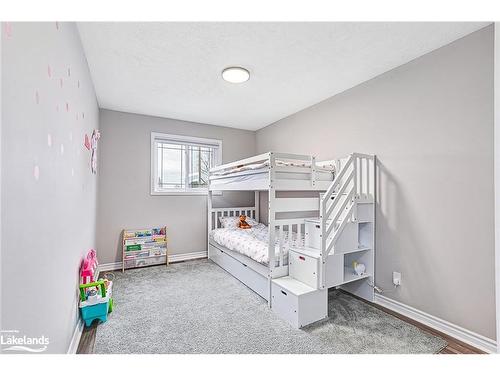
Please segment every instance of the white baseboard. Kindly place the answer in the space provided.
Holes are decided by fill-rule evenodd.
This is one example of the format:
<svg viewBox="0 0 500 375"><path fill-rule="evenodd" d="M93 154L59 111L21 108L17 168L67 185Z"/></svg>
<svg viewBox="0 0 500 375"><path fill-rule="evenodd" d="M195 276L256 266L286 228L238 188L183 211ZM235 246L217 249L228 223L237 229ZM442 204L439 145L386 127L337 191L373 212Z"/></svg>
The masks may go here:
<svg viewBox="0 0 500 375"><path fill-rule="evenodd" d="M444 320L384 296L377 294L374 302L379 305L405 316L419 322L470 345L488 353L497 353L497 348L496 341L466 329Z"/></svg>
<svg viewBox="0 0 500 375"><path fill-rule="evenodd" d="M99 272L107 271L120 270L122 269L122 262L114 262L112 263L100 263L98 266L98 270L97 274L99 274Z"/></svg>
<svg viewBox="0 0 500 375"><path fill-rule="evenodd" d="M176 254L169 255L169 262L172 263L189 260L199 259L202 258L206 258L208 254L206 250L203 251L186 253ZM122 262L115 262L113 263L105 263L99 264L98 269L99 272L116 270L120 270L122 267Z"/></svg>
<svg viewBox="0 0 500 375"><path fill-rule="evenodd" d="M80 318L78 318L78 322L75 328L69 347L68 346L67 354L76 354L77 352L78 346L82 335L84 324L83 320Z"/></svg>
<svg viewBox="0 0 500 375"><path fill-rule="evenodd" d="M208 254L207 250L203 250L205 251L194 252L181 254L177 254L169 255L169 261L173 263L181 261L192 260L196 259L207 258Z"/></svg>

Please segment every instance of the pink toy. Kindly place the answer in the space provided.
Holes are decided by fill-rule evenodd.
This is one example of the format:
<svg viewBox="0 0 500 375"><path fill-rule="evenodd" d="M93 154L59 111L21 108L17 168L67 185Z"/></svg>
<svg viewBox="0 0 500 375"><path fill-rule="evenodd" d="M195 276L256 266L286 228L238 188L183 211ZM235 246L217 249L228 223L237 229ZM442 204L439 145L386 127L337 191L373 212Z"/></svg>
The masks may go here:
<svg viewBox="0 0 500 375"><path fill-rule="evenodd" d="M92 283L96 281L96 274L98 263L95 249L91 249L87 254L82 263L80 271L80 284Z"/></svg>

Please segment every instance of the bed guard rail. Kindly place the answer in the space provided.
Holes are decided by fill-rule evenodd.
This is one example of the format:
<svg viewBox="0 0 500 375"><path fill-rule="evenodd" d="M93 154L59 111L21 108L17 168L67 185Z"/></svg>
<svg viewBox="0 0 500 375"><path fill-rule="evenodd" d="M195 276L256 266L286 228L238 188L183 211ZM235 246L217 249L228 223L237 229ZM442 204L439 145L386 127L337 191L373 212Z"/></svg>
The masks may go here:
<svg viewBox="0 0 500 375"><path fill-rule="evenodd" d="M306 173L310 174L309 180L312 187L316 186L317 174L317 168L332 162L330 161L317 162L315 156L285 153L268 152L262 154L210 168L210 181L219 178L226 172L253 164L266 163L271 173L276 172L291 172ZM279 164L278 161L283 162L291 162L291 165L287 165ZM308 170L304 171L304 166L308 168ZM298 164L295 167L292 163Z"/></svg>

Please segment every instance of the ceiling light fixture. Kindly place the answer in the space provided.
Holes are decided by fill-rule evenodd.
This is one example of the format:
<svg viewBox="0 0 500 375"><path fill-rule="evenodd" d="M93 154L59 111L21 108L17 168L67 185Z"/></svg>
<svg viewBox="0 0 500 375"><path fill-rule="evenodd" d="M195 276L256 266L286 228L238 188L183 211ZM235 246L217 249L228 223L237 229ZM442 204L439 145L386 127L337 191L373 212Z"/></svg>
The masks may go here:
<svg viewBox="0 0 500 375"><path fill-rule="evenodd" d="M250 77L250 73L247 69L240 67L226 67L222 72L222 78L226 81L232 83L242 83L248 81Z"/></svg>

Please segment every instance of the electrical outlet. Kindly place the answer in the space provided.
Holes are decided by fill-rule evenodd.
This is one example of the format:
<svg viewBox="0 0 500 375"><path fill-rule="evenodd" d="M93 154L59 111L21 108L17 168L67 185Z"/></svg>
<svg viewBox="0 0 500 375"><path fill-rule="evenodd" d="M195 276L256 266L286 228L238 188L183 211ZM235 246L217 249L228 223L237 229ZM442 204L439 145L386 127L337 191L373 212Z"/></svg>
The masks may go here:
<svg viewBox="0 0 500 375"><path fill-rule="evenodd" d="M401 273L399 272L395 272L394 270L393 275L393 283L396 287L401 285Z"/></svg>

